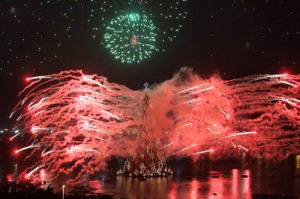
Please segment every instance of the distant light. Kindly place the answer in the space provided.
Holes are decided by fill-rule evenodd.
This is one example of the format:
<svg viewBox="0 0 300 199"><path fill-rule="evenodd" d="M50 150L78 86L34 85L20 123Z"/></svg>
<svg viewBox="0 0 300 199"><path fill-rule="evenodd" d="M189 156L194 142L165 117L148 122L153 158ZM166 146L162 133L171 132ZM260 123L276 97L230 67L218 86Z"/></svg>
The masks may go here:
<svg viewBox="0 0 300 199"><path fill-rule="evenodd" d="M16 11L15 7L11 7L9 11L10 14L15 15L16 15Z"/></svg>
<svg viewBox="0 0 300 199"><path fill-rule="evenodd" d="M27 76L24 78L26 82L30 82L31 81L31 77L29 76Z"/></svg>
<svg viewBox="0 0 300 199"><path fill-rule="evenodd" d="M282 75L287 76L290 74L286 71L285 70L282 74Z"/></svg>

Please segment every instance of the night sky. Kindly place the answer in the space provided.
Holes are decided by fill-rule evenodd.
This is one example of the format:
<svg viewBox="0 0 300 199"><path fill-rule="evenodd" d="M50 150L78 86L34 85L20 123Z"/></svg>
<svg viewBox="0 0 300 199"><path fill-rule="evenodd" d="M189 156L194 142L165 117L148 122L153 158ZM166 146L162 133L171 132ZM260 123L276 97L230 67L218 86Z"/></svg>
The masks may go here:
<svg viewBox="0 0 300 199"><path fill-rule="evenodd" d="M183 28L172 43L166 44L164 52L156 52L148 59L139 64L123 64L113 58L109 51L102 45L103 39L103 32L93 30L104 26L100 22L99 0L48 0L40 1L34 0L0 0L0 46L1 108L1 128L9 126L8 121L9 114L13 107L18 102L17 94L29 83L25 81L25 77L56 73L63 70L80 69L89 74L96 73L107 77L109 81L125 85L133 89L142 89L145 81L151 84L158 83L168 79L183 66L193 67L198 74L207 76L218 71L224 79L229 79L262 73L300 73L300 25L299 0L189 0L185 8L188 13L186 20L182 21Z"/></svg>

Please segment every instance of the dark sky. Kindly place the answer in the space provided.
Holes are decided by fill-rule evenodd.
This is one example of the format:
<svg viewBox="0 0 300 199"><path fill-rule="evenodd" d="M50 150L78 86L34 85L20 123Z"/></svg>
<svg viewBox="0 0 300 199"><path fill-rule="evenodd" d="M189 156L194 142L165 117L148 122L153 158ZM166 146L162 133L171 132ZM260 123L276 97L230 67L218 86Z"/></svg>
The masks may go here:
<svg viewBox="0 0 300 199"><path fill-rule="evenodd" d="M224 79L228 79L261 73L300 73L300 25L299 0L189 0L184 8L188 13L186 20L182 21L183 27L173 42L165 45L166 52L156 52L148 59L139 64L122 64L114 59L110 52L101 45L103 38L103 31L94 32L93 27L102 27L98 19L102 16L99 10L99 0L53 0L49 1L25 0L0 0L0 76L1 80L0 119L1 128L8 126L8 115L18 100L17 95L28 83L24 82L24 77L56 73L63 70L81 69L86 73L95 73L108 77L108 81L126 85L133 89L141 89L145 81L151 84L161 82L168 79L183 66L193 67L200 75L208 75L218 71ZM94 9L93 17L89 16Z"/></svg>

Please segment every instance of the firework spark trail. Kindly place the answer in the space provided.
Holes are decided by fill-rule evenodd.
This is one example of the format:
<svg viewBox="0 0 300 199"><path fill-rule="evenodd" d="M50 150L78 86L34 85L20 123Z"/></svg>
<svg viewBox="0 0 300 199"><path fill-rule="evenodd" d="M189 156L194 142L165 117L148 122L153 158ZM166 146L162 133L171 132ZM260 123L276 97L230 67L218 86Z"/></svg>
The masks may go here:
<svg viewBox="0 0 300 199"><path fill-rule="evenodd" d="M191 156L201 154L212 152L213 152L213 149L209 149L211 150L207 150L196 152L188 155Z"/></svg>
<svg viewBox="0 0 300 199"><path fill-rule="evenodd" d="M248 149L242 146L237 146L238 148L242 148L244 150L248 152Z"/></svg>
<svg viewBox="0 0 300 199"><path fill-rule="evenodd" d="M198 93L204 92L215 88L212 86L211 87L200 90L196 91L185 96L185 97L190 95L194 95Z"/></svg>
<svg viewBox="0 0 300 199"><path fill-rule="evenodd" d="M69 167L75 168L79 166L80 159L87 160L95 153L102 151L94 159L97 169L103 169L105 157L112 153L109 150L111 135L104 135L98 134L104 132L111 132L116 139L120 132L126 129L132 119L137 117L129 113L131 108L128 104L134 105L134 98L138 95L123 86L109 83L102 77L83 75L81 71L71 71L49 76L46 76L50 78L31 78L37 82L31 84L32 87L27 87L26 98L14 109L14 113L19 113L23 115L16 123L16 129L25 124L22 134L29 133L34 133L31 140L38 139L40 143L49 143L47 146L38 144L28 146L20 149L18 152L28 149L33 148L32 154L37 153L42 154L43 161L49 163L45 167L47 170L61 173L71 172ZM77 147L85 152L76 149L73 156L63 151L70 147ZM83 120L88 121L88 125L82 126ZM120 149L120 153L124 155L126 151ZM85 100L76 101L79 97ZM43 132L43 136L36 137ZM64 165L69 162L70 166ZM119 125L114 126L117 122ZM44 152L46 148L48 152Z"/></svg>
<svg viewBox="0 0 300 199"><path fill-rule="evenodd" d="M126 158L136 154L143 155L143 150L152 155L154 148L160 157L189 156L195 159L199 156L211 151L206 148L212 148L217 152L210 155L213 159L229 157L237 157L246 152L254 157L258 156L275 159L281 159L292 153L300 153L300 107L300 75L259 75L226 81L214 76L207 80L202 79L196 75L189 69L183 68L174 78L145 91L134 91L124 86L110 83L103 77L95 75L86 75L79 71L68 71L57 74L32 78L33 82L20 93L24 98L19 102L11 115L16 121L15 129L22 129L11 137L11 140L24 135L29 138L27 146L20 146L18 152L31 149L30 157L40 153L41 160L29 167L27 171L37 169L41 165L56 177L62 174L69 174L75 171L79 171L72 182L79 181L105 167L107 158L113 155ZM33 172L30 176L34 178L39 172Z"/></svg>
<svg viewBox="0 0 300 199"><path fill-rule="evenodd" d="M197 145L195 144L185 147L184 148L179 150L174 153L174 155L186 150L192 147L195 147Z"/></svg>
<svg viewBox="0 0 300 199"><path fill-rule="evenodd" d="M28 146L27 146L15 151L15 153L18 153L25 150L39 147L42 145L38 144L33 144Z"/></svg>
<svg viewBox="0 0 300 199"><path fill-rule="evenodd" d="M40 165L38 166L27 174L25 178L29 178L33 173L42 168L46 166L44 165Z"/></svg>
<svg viewBox="0 0 300 199"><path fill-rule="evenodd" d="M232 137L245 135L256 134L256 132L240 132L238 133L231 134L227 136L225 137L227 138Z"/></svg>
<svg viewBox="0 0 300 199"><path fill-rule="evenodd" d="M15 138L22 134L22 132L20 133L18 133L11 137L10 139L11 141Z"/></svg>
<svg viewBox="0 0 300 199"><path fill-rule="evenodd" d="M291 83L287 81L281 81L277 82L280 83L292 86L296 88L298 87L298 85Z"/></svg>
<svg viewBox="0 0 300 199"><path fill-rule="evenodd" d="M210 84L202 84L200 85L199 85L189 88L176 92L175 94L179 94L187 92L198 88L202 86L207 86Z"/></svg>
<svg viewBox="0 0 300 199"><path fill-rule="evenodd" d="M30 77L25 80L29 81L36 80L47 79L51 79L51 77L49 76L36 76L34 77Z"/></svg>
<svg viewBox="0 0 300 199"><path fill-rule="evenodd" d="M176 143L174 142L171 143L166 145L159 149L160 150L164 149Z"/></svg>
<svg viewBox="0 0 300 199"><path fill-rule="evenodd" d="M232 108L236 110L235 115L236 129L251 131L255 130L257 133L252 142L248 142L246 146L249 152L254 151L256 153L268 158L280 159L286 157L287 154L299 153L299 131L300 127L298 122L300 118L299 111L299 97L300 99L299 89L300 75L294 75L280 74L278 75L268 75L256 76L255 78L249 77L238 79L238 83L234 80L228 81L225 83L231 86L232 91L228 94L234 98L234 102ZM293 82L291 84L285 82Z"/></svg>
<svg viewBox="0 0 300 199"><path fill-rule="evenodd" d="M48 154L56 152L55 150L52 150L45 152L45 149L42 153L42 156L44 156Z"/></svg>

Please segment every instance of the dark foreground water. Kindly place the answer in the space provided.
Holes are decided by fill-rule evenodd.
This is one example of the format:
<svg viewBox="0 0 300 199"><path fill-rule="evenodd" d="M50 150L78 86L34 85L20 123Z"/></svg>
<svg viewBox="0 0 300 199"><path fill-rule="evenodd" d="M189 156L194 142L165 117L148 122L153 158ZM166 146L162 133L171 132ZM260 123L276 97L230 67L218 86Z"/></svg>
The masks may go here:
<svg viewBox="0 0 300 199"><path fill-rule="evenodd" d="M119 176L108 182L103 180L94 180L89 182L89 185L94 188L99 192L113 195L116 198L193 198L209 198L240 199L251 199L253 194L277 195L281 198L289 198L284 196L294 196L291 198L300 198L300 166L295 163L283 162L275 164L271 162L262 162L258 161L254 164L249 164L232 165L225 162L210 164L195 164L177 163L174 165L176 173L173 177L155 178L150 178L143 181L139 179Z"/></svg>
<svg viewBox="0 0 300 199"><path fill-rule="evenodd" d="M298 161L285 161L278 163L273 163L269 161L265 161L255 160L250 163L245 161L235 162L231 161L209 162L199 164L195 164L190 161L177 160L172 162L171 166L175 172L174 176L155 178L149 178L145 180L134 178L113 175L115 172L113 168L111 173L100 173L93 179L88 180L86 184L95 189L97 193L102 193L111 195L115 198L156 198L160 199L173 198L185 199L202 198L207 199L211 198L218 199L255 199L257 194L265 194L265 197L256 197L259 198L300 198L300 156L298 156ZM61 191L60 185L65 184L65 182L54 183L48 182L46 184L53 184L57 189L57 191ZM64 191L67 192L72 189L67 184ZM266 195L277 195L277 197L271 197Z"/></svg>

